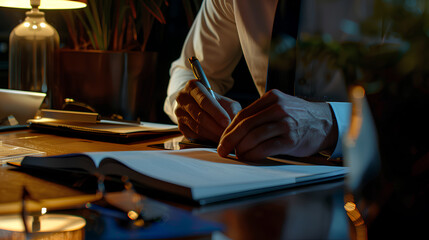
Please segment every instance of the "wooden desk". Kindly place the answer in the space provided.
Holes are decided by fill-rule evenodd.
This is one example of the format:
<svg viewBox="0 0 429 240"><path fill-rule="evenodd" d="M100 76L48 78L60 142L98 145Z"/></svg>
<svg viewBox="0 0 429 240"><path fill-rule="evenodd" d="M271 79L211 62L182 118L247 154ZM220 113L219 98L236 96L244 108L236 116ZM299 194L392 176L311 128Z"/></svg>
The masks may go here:
<svg viewBox="0 0 429 240"><path fill-rule="evenodd" d="M248 198L235 200L202 207L197 207L175 202L168 199L162 199L163 201L185 209L202 218L224 223L226 227L225 235L230 238L238 240L261 239L324 239L328 238L343 239L349 238L349 226L347 216L344 210L343 191L343 180L331 182L269 193ZM128 144L120 144L104 142L61 136L57 136L29 130L21 130L0 133L0 139L3 143L36 149L45 152L49 155L63 154L76 152L128 150L156 150L147 145L162 143L173 137L164 137ZM26 186L35 198L49 198L73 196L83 194L78 190L53 182L38 178L22 172L14 171L12 167L0 167L0 203L18 201L21 196L22 187Z"/></svg>

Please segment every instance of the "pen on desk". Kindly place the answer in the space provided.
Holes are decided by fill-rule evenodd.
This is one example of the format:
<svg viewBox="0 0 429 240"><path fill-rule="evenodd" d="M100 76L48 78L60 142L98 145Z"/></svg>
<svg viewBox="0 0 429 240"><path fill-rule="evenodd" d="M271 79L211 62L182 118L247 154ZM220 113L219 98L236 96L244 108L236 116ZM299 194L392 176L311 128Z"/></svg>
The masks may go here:
<svg viewBox="0 0 429 240"><path fill-rule="evenodd" d="M213 91L203 70L198 59L194 56L188 59L189 63L190 62L194 75L207 89L210 93L214 99L216 99L215 95Z"/></svg>

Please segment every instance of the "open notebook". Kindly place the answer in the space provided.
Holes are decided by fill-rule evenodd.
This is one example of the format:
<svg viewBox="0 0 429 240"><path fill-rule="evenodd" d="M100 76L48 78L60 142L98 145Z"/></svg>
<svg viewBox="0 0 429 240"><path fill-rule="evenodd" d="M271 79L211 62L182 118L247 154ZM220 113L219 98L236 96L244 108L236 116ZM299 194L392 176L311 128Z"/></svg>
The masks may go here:
<svg viewBox="0 0 429 240"><path fill-rule="evenodd" d="M176 150L146 151L93 152L47 157L26 157L21 163L21 167L49 168L59 170L79 170L94 174L127 176L133 181L140 185L172 194L195 201L202 205L209 203L300 185L320 182L343 177L348 169L344 167L313 165L294 165L286 164L280 161L266 159L258 164L238 161L235 157L222 158L213 149L194 148L196 149Z"/></svg>

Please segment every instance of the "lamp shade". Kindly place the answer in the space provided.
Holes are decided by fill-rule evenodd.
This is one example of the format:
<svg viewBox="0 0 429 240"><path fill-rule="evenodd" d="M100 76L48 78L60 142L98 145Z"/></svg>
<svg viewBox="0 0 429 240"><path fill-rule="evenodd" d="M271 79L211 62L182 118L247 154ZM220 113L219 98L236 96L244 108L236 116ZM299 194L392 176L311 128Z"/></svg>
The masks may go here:
<svg viewBox="0 0 429 240"><path fill-rule="evenodd" d="M77 1L63 0L39 0L40 4L39 9L75 9L82 8L86 7L86 0ZM32 8L30 2L30 0L0 0L0 6L3 7L15 8L30 9Z"/></svg>

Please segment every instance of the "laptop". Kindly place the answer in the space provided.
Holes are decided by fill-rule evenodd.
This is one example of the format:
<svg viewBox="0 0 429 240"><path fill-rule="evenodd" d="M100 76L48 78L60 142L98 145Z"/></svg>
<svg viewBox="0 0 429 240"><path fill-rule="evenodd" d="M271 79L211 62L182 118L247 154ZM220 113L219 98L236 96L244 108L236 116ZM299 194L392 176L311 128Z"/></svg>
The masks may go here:
<svg viewBox="0 0 429 240"><path fill-rule="evenodd" d="M19 127L20 126L27 126L27 120L34 118L43 101L46 96L46 93L34 92L17 90L5 89L0 89L0 120L3 124L0 126L0 130ZM15 125L3 123L9 118L10 120L12 115L16 121L13 121Z"/></svg>

